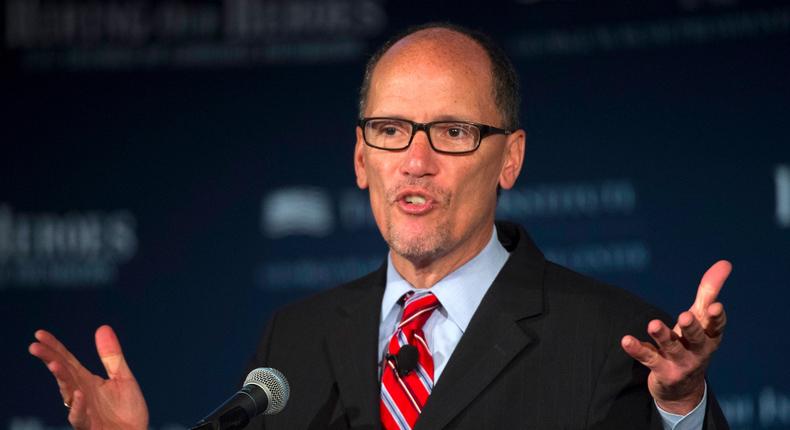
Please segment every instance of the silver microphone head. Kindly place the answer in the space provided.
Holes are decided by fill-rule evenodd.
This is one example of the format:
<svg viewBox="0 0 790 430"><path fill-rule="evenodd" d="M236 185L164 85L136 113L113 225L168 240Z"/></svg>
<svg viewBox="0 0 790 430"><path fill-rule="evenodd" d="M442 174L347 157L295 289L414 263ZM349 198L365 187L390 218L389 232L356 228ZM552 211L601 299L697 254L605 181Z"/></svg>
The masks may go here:
<svg viewBox="0 0 790 430"><path fill-rule="evenodd" d="M278 413L284 409L288 400L290 393L290 388L286 379L282 373L275 369L271 368L256 368L249 373L245 380L244 385L253 384L259 387L265 391L269 400L267 408L263 413L267 415Z"/></svg>

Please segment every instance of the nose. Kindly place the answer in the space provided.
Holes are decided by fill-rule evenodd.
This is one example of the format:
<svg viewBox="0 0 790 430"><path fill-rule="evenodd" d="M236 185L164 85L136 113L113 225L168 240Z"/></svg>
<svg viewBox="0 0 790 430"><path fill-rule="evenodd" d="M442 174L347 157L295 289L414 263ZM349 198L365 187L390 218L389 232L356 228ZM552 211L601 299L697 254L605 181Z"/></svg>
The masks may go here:
<svg viewBox="0 0 790 430"><path fill-rule="evenodd" d="M404 153L404 159L401 165L401 173L407 176L420 178L419 177L435 175L437 170L437 166L436 159L438 154L431 148L428 137L425 131L419 130L414 136L410 145Z"/></svg>

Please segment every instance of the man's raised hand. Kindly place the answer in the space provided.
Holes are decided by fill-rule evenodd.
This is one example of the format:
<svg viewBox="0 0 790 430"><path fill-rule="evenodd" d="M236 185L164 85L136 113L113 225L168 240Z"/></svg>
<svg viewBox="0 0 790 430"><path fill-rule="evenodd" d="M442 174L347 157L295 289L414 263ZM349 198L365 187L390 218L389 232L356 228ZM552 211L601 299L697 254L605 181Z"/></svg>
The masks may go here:
<svg viewBox="0 0 790 430"><path fill-rule="evenodd" d="M148 425L148 410L142 393L123 355L119 341L111 327L105 325L98 328L95 335L96 348L106 371L108 380L93 374L86 369L57 338L47 331L39 330L35 333L36 341L29 346L29 352L43 361L55 378L65 405L69 408L68 420L75 429L82 430L116 429L135 430L146 430Z"/></svg>
<svg viewBox="0 0 790 430"><path fill-rule="evenodd" d="M647 331L657 345L641 341L629 335L622 337L621 344L626 353L650 369L648 380L648 389L660 408L668 412L684 415L691 411L701 400L705 385L704 378L706 368L713 353L720 344L726 319L723 305L717 301L718 295L732 268L730 262L722 260L710 267L702 277L695 300L689 310L680 314L674 328L670 330L661 320L651 320L647 327Z"/></svg>

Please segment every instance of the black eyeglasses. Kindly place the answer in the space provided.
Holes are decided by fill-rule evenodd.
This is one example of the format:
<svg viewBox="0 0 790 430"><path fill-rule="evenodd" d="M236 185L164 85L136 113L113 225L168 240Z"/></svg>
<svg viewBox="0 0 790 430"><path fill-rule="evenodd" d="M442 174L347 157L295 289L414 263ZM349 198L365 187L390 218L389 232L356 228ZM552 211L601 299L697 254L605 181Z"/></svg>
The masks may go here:
<svg viewBox="0 0 790 430"><path fill-rule="evenodd" d="M429 143L432 149L440 153L461 154L473 152L478 148L482 139L493 134L509 135L512 131L499 128L488 125L461 121L438 121L426 123L418 123L404 119L375 117L362 119L357 122L362 131L365 143L369 146L379 149L394 151L402 150L409 147L416 133L421 130L427 134Z"/></svg>

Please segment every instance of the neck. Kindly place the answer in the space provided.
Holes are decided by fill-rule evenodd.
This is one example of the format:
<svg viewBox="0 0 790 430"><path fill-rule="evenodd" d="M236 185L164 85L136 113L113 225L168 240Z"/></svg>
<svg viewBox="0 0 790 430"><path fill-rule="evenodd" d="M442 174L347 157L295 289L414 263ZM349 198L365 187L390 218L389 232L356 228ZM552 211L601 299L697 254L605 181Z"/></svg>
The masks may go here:
<svg viewBox="0 0 790 430"><path fill-rule="evenodd" d="M426 258L408 258L397 253L391 249L392 264L401 276L412 286L417 289L423 289L430 288L445 277L471 260L483 250L491 238L491 226L487 228L481 228L473 235L460 241L458 246L440 255Z"/></svg>

